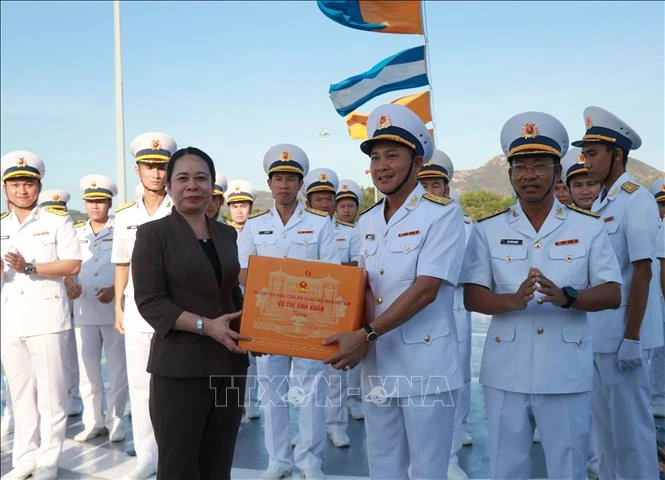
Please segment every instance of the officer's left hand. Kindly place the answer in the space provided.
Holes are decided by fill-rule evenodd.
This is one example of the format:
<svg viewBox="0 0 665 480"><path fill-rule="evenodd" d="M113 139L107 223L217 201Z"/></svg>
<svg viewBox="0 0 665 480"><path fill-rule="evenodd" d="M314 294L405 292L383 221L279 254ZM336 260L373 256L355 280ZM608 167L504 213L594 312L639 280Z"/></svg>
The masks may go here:
<svg viewBox="0 0 665 480"><path fill-rule="evenodd" d="M621 343L617 355L617 367L619 371L625 371L640 367L642 366L641 344L639 340L624 338Z"/></svg>
<svg viewBox="0 0 665 480"><path fill-rule="evenodd" d="M8 252L4 257L10 267L19 273L24 273L25 269L27 263L23 256L20 252L16 251L17 252Z"/></svg>
<svg viewBox="0 0 665 480"><path fill-rule="evenodd" d="M366 341L367 335L364 329L360 329L353 332L347 332L337 333L330 336L323 340L323 345L330 345L337 342L339 346L339 351L324 362L339 370L348 370L356 366L361 361L365 354L368 346Z"/></svg>
<svg viewBox="0 0 665 480"><path fill-rule="evenodd" d="M110 303L114 298L114 294L115 294L113 285L112 287L100 288L96 289L96 297L98 301L104 304Z"/></svg>
<svg viewBox="0 0 665 480"><path fill-rule="evenodd" d="M534 282L540 285L536 290L545 296L539 297L537 301L541 304L547 302L559 307L567 303L568 299L561 288L560 288L553 282L543 275L539 269L535 268L532 269Z"/></svg>

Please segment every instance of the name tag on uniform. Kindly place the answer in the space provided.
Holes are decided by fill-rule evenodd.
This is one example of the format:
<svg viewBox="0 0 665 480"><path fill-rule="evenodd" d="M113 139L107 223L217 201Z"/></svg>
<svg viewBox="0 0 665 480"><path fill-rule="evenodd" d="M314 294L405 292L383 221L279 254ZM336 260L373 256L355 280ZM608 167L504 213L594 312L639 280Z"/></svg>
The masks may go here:
<svg viewBox="0 0 665 480"><path fill-rule="evenodd" d="M418 230L413 230L415 231L410 231L398 233L398 237L402 237L416 235L420 233L420 231Z"/></svg>
<svg viewBox="0 0 665 480"><path fill-rule="evenodd" d="M2 235L4 236L0 236L0 240L5 240L11 238L7 235Z"/></svg>
<svg viewBox="0 0 665 480"><path fill-rule="evenodd" d="M612 216L607 216L609 217L606 217L602 220L606 223L609 222L614 221L614 217Z"/></svg>
<svg viewBox="0 0 665 480"><path fill-rule="evenodd" d="M557 241L555 242L555 246L561 246L566 245L577 244L579 243L579 239L569 239L567 240Z"/></svg>
<svg viewBox="0 0 665 480"><path fill-rule="evenodd" d="M45 231L44 232L34 233L33 236L38 236L47 235L51 232Z"/></svg>
<svg viewBox="0 0 665 480"><path fill-rule="evenodd" d="M336 241L339 242L346 241L346 238L336 238Z"/></svg>
<svg viewBox="0 0 665 480"><path fill-rule="evenodd" d="M366 234L365 239L368 240L373 240L375 239L375 235L373 234Z"/></svg>
<svg viewBox="0 0 665 480"><path fill-rule="evenodd" d="M128 231L130 229L138 229L139 225L131 225L127 226Z"/></svg>
<svg viewBox="0 0 665 480"><path fill-rule="evenodd" d="M523 244L523 240L521 239L505 239L505 238L500 240L500 244L503 245L521 245Z"/></svg>
<svg viewBox="0 0 665 480"><path fill-rule="evenodd" d="M81 238L80 243L88 243L88 240L86 239L82 239Z"/></svg>
<svg viewBox="0 0 665 480"><path fill-rule="evenodd" d="M301 230L296 233L301 234L311 234L315 232L312 230Z"/></svg>
<svg viewBox="0 0 665 480"><path fill-rule="evenodd" d="M271 230L266 230L262 231L259 231L258 234L261 235L266 235L273 234L273 231Z"/></svg>

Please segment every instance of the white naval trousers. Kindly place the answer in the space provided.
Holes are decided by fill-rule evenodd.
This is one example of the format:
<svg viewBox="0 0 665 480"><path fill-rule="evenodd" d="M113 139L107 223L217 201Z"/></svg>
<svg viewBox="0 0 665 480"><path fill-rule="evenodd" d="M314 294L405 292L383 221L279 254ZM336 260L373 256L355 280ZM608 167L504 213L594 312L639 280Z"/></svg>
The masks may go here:
<svg viewBox="0 0 665 480"><path fill-rule="evenodd" d="M594 353L594 382L592 392L592 411L594 426L597 436L600 458L599 477L603 479L643 479L658 478L658 466L655 424L651 413L650 402L649 374L646 355L643 351L643 363L641 367L622 372L617 369L617 353Z"/></svg>
<svg viewBox="0 0 665 480"><path fill-rule="evenodd" d="M665 346L661 346L653 349L650 352L650 357L649 361L650 365L651 401L651 405L654 407L658 407L661 411L665 410Z"/></svg>
<svg viewBox="0 0 665 480"><path fill-rule="evenodd" d="M326 393L325 416L326 431L331 432L335 431L346 432L348 420L347 400L348 398L347 392L348 384L347 375L349 372L335 369L329 364L325 366L325 383ZM359 370L361 368L355 367Z"/></svg>
<svg viewBox="0 0 665 480"><path fill-rule="evenodd" d="M80 388L83 404L83 422L85 429L97 429L106 426L110 432L122 421L128 398L128 394L125 349L125 340L115 329L113 325L85 325L75 328L76 344L79 364ZM102 348L105 354L108 371L109 387L107 397L107 411L105 419L103 412L104 388L102 376Z"/></svg>
<svg viewBox="0 0 665 480"><path fill-rule="evenodd" d="M39 468L57 469L58 460L64 442L68 409L67 380L64 365L66 359L70 330L55 333L25 337L2 337L1 353L15 417L14 441L12 455L12 463L14 467L33 461Z"/></svg>
<svg viewBox="0 0 665 480"><path fill-rule="evenodd" d="M147 366L151 341L153 333L125 331L125 342L127 373L131 412L134 447L138 465L158 462L157 444L155 438L149 410L150 375L147 371Z"/></svg>
<svg viewBox="0 0 665 480"><path fill-rule="evenodd" d="M495 479L529 479L531 474L531 450L535 425L540 432L549 478L587 480L587 455L589 443L590 413L590 392L563 394L531 394L506 391L484 386L485 399L488 427L488 446L490 461L490 478Z"/></svg>
<svg viewBox="0 0 665 480"><path fill-rule="evenodd" d="M257 359L257 364L264 417L264 434L265 446L269 456L269 468L290 467L294 465L300 469L321 469L326 436L325 427L325 405L324 364L320 361L276 355L265 355ZM291 452L289 433L289 403L299 407L299 431L295 448ZM291 367L293 361L293 376L289 389L289 376Z"/></svg>
<svg viewBox="0 0 665 480"><path fill-rule="evenodd" d="M455 420L453 434L451 455L455 455L462 447L463 438L468 432L468 418L470 410L471 354L471 313L465 310L455 310L454 314L458 328L457 332L462 332L464 338L460 339L458 335L458 348L464 383L462 387L457 390L458 394L455 400ZM465 322L465 328L460 329L462 322Z"/></svg>
<svg viewBox="0 0 665 480"><path fill-rule="evenodd" d="M371 479L447 479L447 471L451 448L455 411L453 401L457 395L457 390L445 393L421 396L386 399L384 403L373 402L364 397L364 408L369 472Z"/></svg>

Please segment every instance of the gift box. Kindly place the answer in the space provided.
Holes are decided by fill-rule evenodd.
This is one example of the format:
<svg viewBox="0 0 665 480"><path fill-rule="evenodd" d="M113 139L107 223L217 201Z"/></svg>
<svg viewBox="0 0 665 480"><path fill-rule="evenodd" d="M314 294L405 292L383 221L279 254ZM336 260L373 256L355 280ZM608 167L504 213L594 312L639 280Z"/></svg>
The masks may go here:
<svg viewBox="0 0 665 480"><path fill-rule="evenodd" d="M322 345L322 340L337 332L349 332L359 329L362 325L366 276L364 269L321 262L260 256L250 256L240 329L240 333L251 337L252 341L240 341L238 346L249 351L325 360L338 351L338 344Z"/></svg>

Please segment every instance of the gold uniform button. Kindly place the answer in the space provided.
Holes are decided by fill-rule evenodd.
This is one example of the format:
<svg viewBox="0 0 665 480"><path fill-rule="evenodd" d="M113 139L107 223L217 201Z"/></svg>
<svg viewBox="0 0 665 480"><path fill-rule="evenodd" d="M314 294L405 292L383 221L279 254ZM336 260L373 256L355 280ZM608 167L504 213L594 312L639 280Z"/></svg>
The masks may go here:
<svg viewBox="0 0 665 480"><path fill-rule="evenodd" d="M512 256L507 256L506 258L507 262L511 262L512 260Z"/></svg>
<svg viewBox="0 0 665 480"><path fill-rule="evenodd" d="M283 233L282 236L282 238L286 238L286 233Z"/></svg>
<svg viewBox="0 0 665 480"><path fill-rule="evenodd" d="M538 327L536 331L538 335L539 334L540 335L544 333L544 329L542 327Z"/></svg>
<svg viewBox="0 0 665 480"><path fill-rule="evenodd" d="M496 343L501 343L501 338L500 336L496 336L495 339Z"/></svg>
<svg viewBox="0 0 665 480"><path fill-rule="evenodd" d="M307 245L308 245L309 242L306 240L304 240L304 244Z"/></svg>
<svg viewBox="0 0 665 480"><path fill-rule="evenodd" d="M382 299L381 297L377 297L376 300L376 304L380 304L382 303Z"/></svg>
<svg viewBox="0 0 665 480"><path fill-rule="evenodd" d="M379 269L379 274L382 275L384 274L384 269L382 268Z"/></svg>
<svg viewBox="0 0 665 480"><path fill-rule="evenodd" d="M411 251L410 250L410 246L408 245L404 245L403 249L404 251L405 252Z"/></svg>
<svg viewBox="0 0 665 480"><path fill-rule="evenodd" d="M538 249L542 247L542 245L540 241L537 241L534 245L535 248Z"/></svg>
<svg viewBox="0 0 665 480"><path fill-rule="evenodd" d="M432 338L428 335L425 335L424 337L424 341L425 343L429 343L431 339Z"/></svg>
<svg viewBox="0 0 665 480"><path fill-rule="evenodd" d="M581 337L578 341L578 346L581 348L583 345L583 340Z"/></svg>
<svg viewBox="0 0 665 480"><path fill-rule="evenodd" d="M566 255L565 259L570 262L570 260L571 262L573 257L570 255Z"/></svg>

